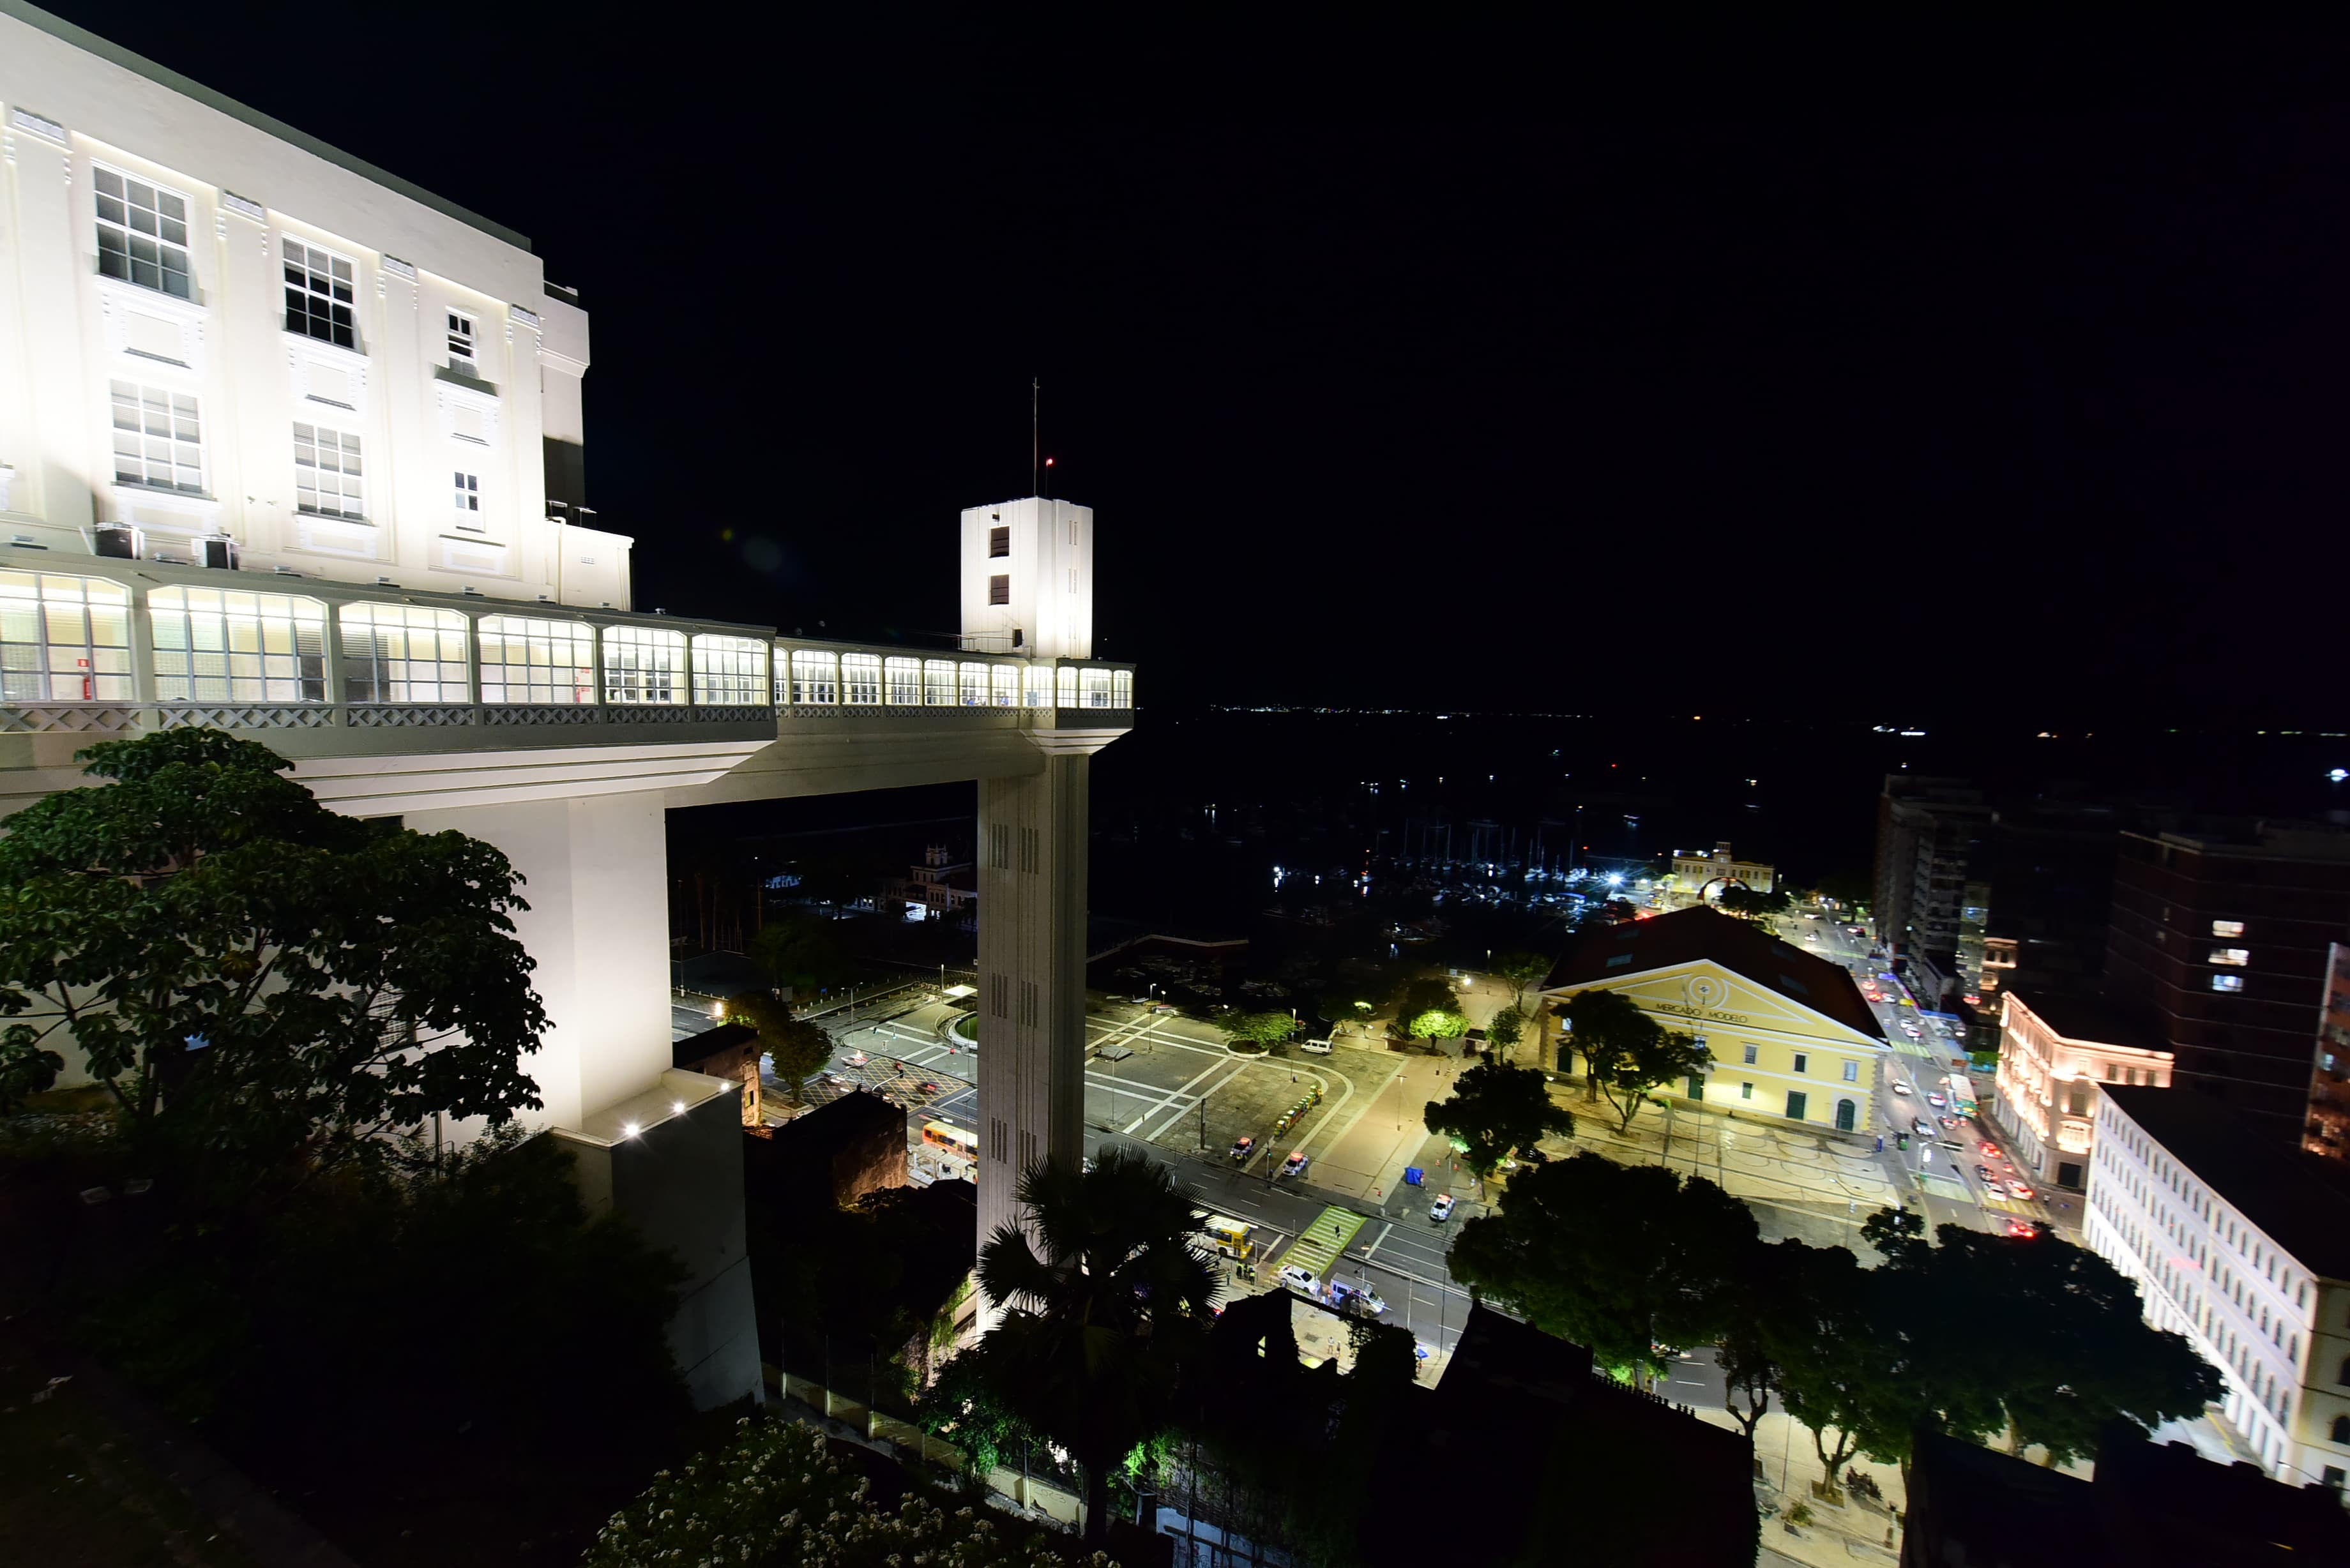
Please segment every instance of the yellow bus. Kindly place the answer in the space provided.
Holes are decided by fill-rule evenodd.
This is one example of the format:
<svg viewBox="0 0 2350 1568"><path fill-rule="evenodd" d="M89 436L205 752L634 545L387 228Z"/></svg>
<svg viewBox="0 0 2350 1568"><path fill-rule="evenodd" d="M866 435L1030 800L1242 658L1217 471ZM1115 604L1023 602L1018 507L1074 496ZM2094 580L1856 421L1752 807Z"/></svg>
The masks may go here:
<svg viewBox="0 0 2350 1568"><path fill-rule="evenodd" d="M1245 1262L1253 1253L1253 1226L1247 1221L1227 1216L1211 1214L1202 1220L1203 1228L1221 1255Z"/></svg>
<svg viewBox="0 0 2350 1568"><path fill-rule="evenodd" d="M966 1159L976 1161L977 1135L936 1120L924 1122L921 1131L922 1139L926 1144L955 1154Z"/></svg>

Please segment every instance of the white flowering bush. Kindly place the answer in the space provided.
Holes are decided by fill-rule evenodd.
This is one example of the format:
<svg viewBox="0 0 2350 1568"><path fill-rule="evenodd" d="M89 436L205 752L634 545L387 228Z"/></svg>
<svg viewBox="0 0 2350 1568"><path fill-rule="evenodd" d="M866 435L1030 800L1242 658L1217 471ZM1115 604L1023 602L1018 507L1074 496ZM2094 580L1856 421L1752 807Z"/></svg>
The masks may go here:
<svg viewBox="0 0 2350 1568"><path fill-rule="evenodd" d="M1015 1521L969 1505L951 1511L908 1492L890 1509L868 1496L870 1483L856 1468L837 1460L820 1431L791 1421L743 1418L730 1447L656 1476L652 1487L605 1526L583 1561L592 1568L1068 1568L1077 1559L1055 1550L1054 1538ZM1091 1568L1118 1568L1098 1552L1084 1561Z"/></svg>

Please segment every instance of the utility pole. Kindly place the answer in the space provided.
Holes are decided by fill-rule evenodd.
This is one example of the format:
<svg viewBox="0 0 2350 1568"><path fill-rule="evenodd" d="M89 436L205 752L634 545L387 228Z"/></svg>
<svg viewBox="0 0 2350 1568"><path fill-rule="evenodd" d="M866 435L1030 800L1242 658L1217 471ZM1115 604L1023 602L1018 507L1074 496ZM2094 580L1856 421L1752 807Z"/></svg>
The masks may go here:
<svg viewBox="0 0 2350 1568"><path fill-rule="evenodd" d="M1032 378L1032 482L1029 493L1037 496L1041 492L1041 378Z"/></svg>

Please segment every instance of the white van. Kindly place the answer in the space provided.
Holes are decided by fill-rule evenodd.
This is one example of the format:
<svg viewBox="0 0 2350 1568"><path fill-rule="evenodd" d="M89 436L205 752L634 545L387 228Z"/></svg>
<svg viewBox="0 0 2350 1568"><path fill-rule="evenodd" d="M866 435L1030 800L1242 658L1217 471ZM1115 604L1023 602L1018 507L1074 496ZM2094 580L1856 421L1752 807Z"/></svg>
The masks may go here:
<svg viewBox="0 0 2350 1568"><path fill-rule="evenodd" d="M1321 1040L1308 1039L1299 1042L1299 1048L1307 1054L1330 1054L1334 1044L1331 1039L1326 1038Z"/></svg>

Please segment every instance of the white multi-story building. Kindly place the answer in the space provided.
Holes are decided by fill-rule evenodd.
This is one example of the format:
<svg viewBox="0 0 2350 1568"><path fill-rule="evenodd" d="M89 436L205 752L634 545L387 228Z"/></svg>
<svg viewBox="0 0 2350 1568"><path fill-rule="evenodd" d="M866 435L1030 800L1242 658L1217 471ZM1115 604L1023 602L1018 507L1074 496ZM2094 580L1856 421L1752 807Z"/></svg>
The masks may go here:
<svg viewBox="0 0 2350 1568"><path fill-rule="evenodd" d="M517 234L15 0L0 0L0 549L59 557L124 553L169 563L219 565L444 593L629 608L629 539L580 524L581 382L589 362L588 318Z"/></svg>
<svg viewBox="0 0 2350 1568"><path fill-rule="evenodd" d="M1992 1110L1994 1120L2013 1137L2016 1156L2043 1183L2070 1191L2084 1190L2091 1167L2099 1090L2106 1083L2169 1087L2174 1054L2153 1044L2133 1027L2092 1003L2068 997L2010 992L2002 999L2002 1036Z"/></svg>
<svg viewBox="0 0 2350 1568"><path fill-rule="evenodd" d="M2314 1482L2342 1490L2350 1475L2350 1171L2275 1140L2208 1096L2184 1090L2110 1085L2103 1085L2085 1218L2086 1243L2139 1285L2149 1324L2181 1334L2225 1378L2225 1419L2269 1473L2295 1485Z"/></svg>

